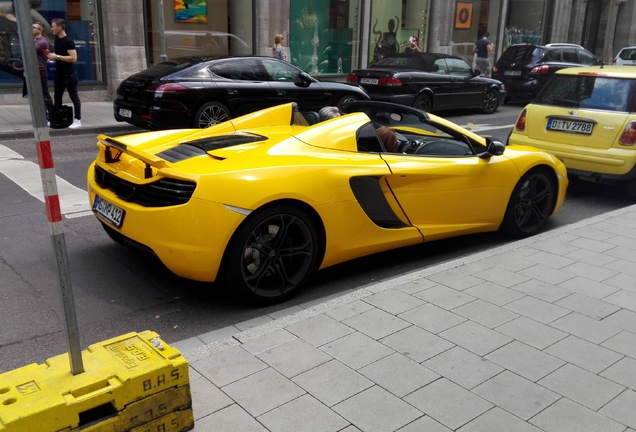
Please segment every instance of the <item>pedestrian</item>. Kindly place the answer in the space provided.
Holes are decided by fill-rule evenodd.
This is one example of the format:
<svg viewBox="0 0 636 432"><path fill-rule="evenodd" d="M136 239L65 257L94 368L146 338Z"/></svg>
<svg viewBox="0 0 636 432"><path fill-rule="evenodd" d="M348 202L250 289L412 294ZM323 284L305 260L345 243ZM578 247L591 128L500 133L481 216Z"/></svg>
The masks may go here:
<svg viewBox="0 0 636 432"><path fill-rule="evenodd" d="M74 112L74 121L68 128L77 128L81 127L81 103L78 95L77 88L78 80L74 65L77 60L77 53L74 41L65 33L65 21L60 18L54 18L51 23L51 29L55 37L54 42L54 53L49 53L48 58L56 61L56 69L54 83L54 103L55 109L61 108L64 90L67 90L70 98L73 104Z"/></svg>
<svg viewBox="0 0 636 432"><path fill-rule="evenodd" d="M482 37L474 44L473 51L476 55L475 63L476 67L480 72L480 76L491 77L491 64L489 58L489 53L493 50L493 46L492 42L488 40L489 32L485 32Z"/></svg>
<svg viewBox="0 0 636 432"><path fill-rule="evenodd" d="M412 53L421 52L421 51L417 44L417 38L414 36L410 36L406 46L403 51L405 53Z"/></svg>
<svg viewBox="0 0 636 432"><path fill-rule="evenodd" d="M281 34L277 34L274 39L273 53L273 57L278 59L287 61L287 57L286 50L283 44L284 38L285 37Z"/></svg>
<svg viewBox="0 0 636 432"><path fill-rule="evenodd" d="M46 117L48 122L53 112L53 101L50 95L48 85L48 76L47 63L50 47L47 39L43 36L44 26L42 22L34 22L32 25L32 30L38 63L42 89L46 110Z"/></svg>

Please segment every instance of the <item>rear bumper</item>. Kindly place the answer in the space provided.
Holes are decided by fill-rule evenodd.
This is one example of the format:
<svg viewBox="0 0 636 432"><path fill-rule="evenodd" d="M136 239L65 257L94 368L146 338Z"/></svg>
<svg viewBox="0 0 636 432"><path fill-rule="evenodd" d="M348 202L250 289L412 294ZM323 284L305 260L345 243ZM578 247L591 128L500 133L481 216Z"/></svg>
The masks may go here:
<svg viewBox="0 0 636 432"><path fill-rule="evenodd" d="M530 139L524 134L512 132L508 141L509 145L526 145L535 147L553 154L565 164L569 175L580 177L588 177L596 182L607 183L612 183L636 179L636 147L632 148L627 147L623 148L612 147L608 149L598 149L580 146L566 145Z"/></svg>
<svg viewBox="0 0 636 432"><path fill-rule="evenodd" d="M153 105L148 107L140 104L128 102L121 99L116 99L113 104L114 113L114 117L117 121L130 123L136 126L151 130L188 128L192 127L192 115L189 109L181 104L175 103L161 107ZM123 117L120 110L127 110L131 113L130 117Z"/></svg>

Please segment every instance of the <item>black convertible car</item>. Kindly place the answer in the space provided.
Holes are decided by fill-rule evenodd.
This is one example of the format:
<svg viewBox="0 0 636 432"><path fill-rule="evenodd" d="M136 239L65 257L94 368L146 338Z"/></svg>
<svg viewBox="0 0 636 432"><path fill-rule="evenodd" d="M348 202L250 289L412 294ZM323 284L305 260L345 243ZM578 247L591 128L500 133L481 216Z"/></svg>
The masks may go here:
<svg viewBox="0 0 636 432"><path fill-rule="evenodd" d="M414 53L412 54L395 54L384 57L365 69L355 70L347 76L347 83L361 85L367 92L372 100L392 102L410 106L429 112L460 108L475 108L487 114L494 113L505 96L505 89L500 81L479 76L479 71L472 69L461 57L438 53Z"/></svg>
<svg viewBox="0 0 636 432"><path fill-rule="evenodd" d="M117 121L123 121L149 130L184 128L203 128L248 113L288 102L297 102L301 111L316 111L327 105L338 105L348 101L370 99L360 86L334 82L319 81L290 63L269 57L223 57L190 56L178 58L157 64L129 77L120 84L114 104L114 116Z"/></svg>

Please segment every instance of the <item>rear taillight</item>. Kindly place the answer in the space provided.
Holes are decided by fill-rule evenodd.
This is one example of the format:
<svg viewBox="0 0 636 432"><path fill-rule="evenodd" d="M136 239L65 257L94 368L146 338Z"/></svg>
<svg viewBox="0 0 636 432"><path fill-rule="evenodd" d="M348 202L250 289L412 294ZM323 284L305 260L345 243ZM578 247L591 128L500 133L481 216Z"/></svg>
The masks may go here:
<svg viewBox="0 0 636 432"><path fill-rule="evenodd" d="M542 65L534 67L530 70L530 74L546 74L550 70L550 66L548 65Z"/></svg>
<svg viewBox="0 0 636 432"><path fill-rule="evenodd" d="M625 128L619 140L619 145L630 146L634 146L636 143L636 121L630 121Z"/></svg>
<svg viewBox="0 0 636 432"><path fill-rule="evenodd" d="M524 132L526 127L526 117L527 113L526 109L523 109L519 116L515 125L515 129L520 132Z"/></svg>
<svg viewBox="0 0 636 432"><path fill-rule="evenodd" d="M358 84L358 80L357 76L353 75L348 75L346 79L346 83L349 84Z"/></svg>
<svg viewBox="0 0 636 432"><path fill-rule="evenodd" d="M492 71L494 73L498 73L499 71L499 69L495 66L493 66Z"/></svg>
<svg viewBox="0 0 636 432"><path fill-rule="evenodd" d="M184 92L188 90L185 86L175 83L162 83L160 84L154 84L150 86L146 89L147 92L163 94L161 93L177 93Z"/></svg>
<svg viewBox="0 0 636 432"><path fill-rule="evenodd" d="M386 86L401 86L402 84L400 80L396 78L390 77L383 77L379 79L379 85Z"/></svg>

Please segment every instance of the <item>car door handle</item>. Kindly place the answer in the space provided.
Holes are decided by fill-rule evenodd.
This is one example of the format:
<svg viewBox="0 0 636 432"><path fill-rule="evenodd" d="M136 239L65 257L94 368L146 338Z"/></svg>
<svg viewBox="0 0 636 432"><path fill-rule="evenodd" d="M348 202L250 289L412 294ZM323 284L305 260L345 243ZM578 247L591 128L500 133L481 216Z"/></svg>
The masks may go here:
<svg viewBox="0 0 636 432"><path fill-rule="evenodd" d="M226 92L228 96L232 96L237 94L239 92L235 89L227 89Z"/></svg>
<svg viewBox="0 0 636 432"><path fill-rule="evenodd" d="M286 91L282 90L277 90L276 93L277 96L284 96L286 95Z"/></svg>

